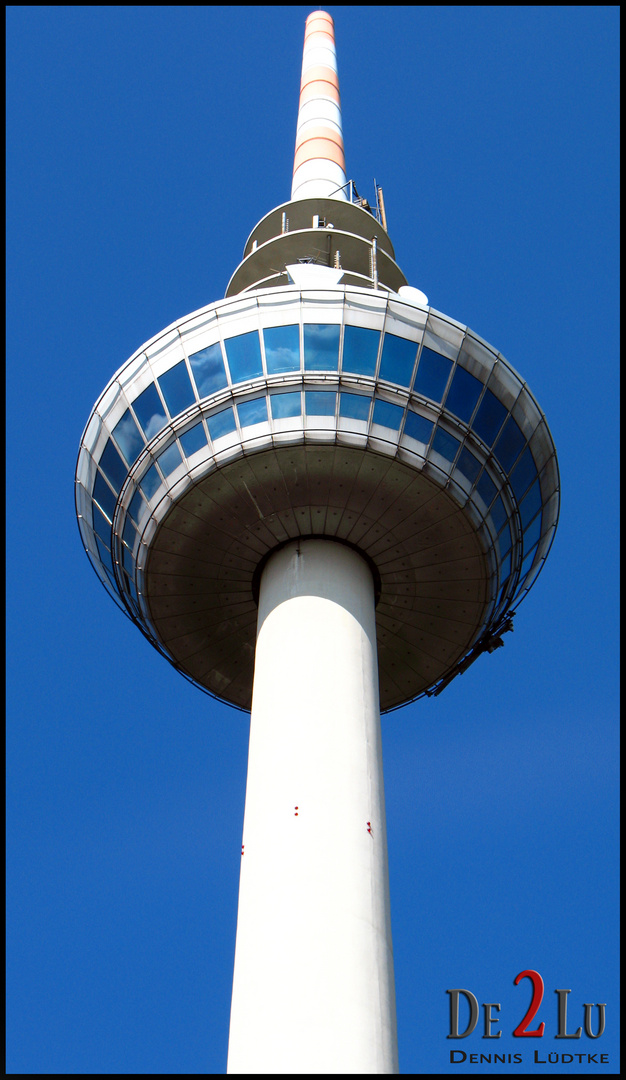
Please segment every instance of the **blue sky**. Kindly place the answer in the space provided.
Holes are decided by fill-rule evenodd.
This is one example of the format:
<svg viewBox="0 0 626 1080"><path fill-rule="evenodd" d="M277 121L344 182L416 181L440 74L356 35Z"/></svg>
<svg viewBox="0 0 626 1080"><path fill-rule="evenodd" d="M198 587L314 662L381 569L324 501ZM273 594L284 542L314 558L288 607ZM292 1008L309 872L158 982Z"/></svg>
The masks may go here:
<svg viewBox="0 0 626 1080"><path fill-rule="evenodd" d="M249 718L205 696L164 662L104 593L81 547L73 507L73 478L79 440L93 404L115 370L146 340L177 318L221 297L256 221L290 194L304 21L312 7L9 7L8 28L8 1062L9 1073L216 1073L225 1072ZM562 484L562 517L548 564L520 609L505 648L481 659L436 699L421 700L382 719L401 1072L617 1072L617 553L617 80L619 15L617 7L329 7L335 19L348 172L362 194L373 195L373 176L384 188L389 230L402 271L436 308L466 324L499 349L526 380L546 414L558 451ZM448 1039L448 988L469 988L481 1002L500 1002L501 1040L482 1040L482 1026L460 1043ZM557 1041L557 988L569 988L569 1031L583 1023L583 1002L607 1002L606 1033L598 1040ZM512 982L527 967L539 971L545 983L543 1039L511 1036L531 1001L530 982ZM606 1053L610 1064L542 1064L548 1053ZM470 1053L522 1053L522 1065L471 1063ZM451 1047L469 1055L464 1064L449 1064Z"/></svg>

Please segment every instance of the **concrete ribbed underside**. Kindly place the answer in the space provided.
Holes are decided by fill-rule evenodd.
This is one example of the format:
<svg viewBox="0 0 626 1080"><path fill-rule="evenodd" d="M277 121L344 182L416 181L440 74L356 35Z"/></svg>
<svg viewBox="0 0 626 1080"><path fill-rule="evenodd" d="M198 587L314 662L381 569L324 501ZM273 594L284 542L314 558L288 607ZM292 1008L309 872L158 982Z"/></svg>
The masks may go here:
<svg viewBox="0 0 626 1080"><path fill-rule="evenodd" d="M345 447L303 446L274 449L241 458L213 472L182 497L162 523L151 545L146 577L146 598L157 634L180 668L214 695L247 710L251 706L257 612L253 591L254 572L266 554L292 537L328 535L354 544L376 564L381 578L381 594L376 611L381 709L390 709L415 696L434 683L467 652L485 618L488 598L488 563L473 524L444 491L411 467L376 453Z"/></svg>

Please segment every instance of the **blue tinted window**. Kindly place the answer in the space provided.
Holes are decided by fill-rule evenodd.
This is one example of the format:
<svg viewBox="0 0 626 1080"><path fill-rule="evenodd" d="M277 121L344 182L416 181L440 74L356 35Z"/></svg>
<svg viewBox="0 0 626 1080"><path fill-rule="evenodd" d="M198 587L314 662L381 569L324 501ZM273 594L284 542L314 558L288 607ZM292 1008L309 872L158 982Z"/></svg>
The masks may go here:
<svg viewBox="0 0 626 1080"><path fill-rule="evenodd" d="M509 416L500 436L494 451L498 459L506 471L509 472L526 441L524 436L512 416Z"/></svg>
<svg viewBox="0 0 626 1080"><path fill-rule="evenodd" d="M158 455L158 462L161 470L165 476L169 476L182 462L181 454L176 443L174 443Z"/></svg>
<svg viewBox="0 0 626 1080"><path fill-rule="evenodd" d="M123 532L123 539L130 549L133 549L137 534L134 525L128 516L127 516Z"/></svg>
<svg viewBox="0 0 626 1080"><path fill-rule="evenodd" d="M531 483L537 477L537 472L533 457L529 447L523 452L512 473L510 479L513 488L518 499L521 499Z"/></svg>
<svg viewBox="0 0 626 1080"><path fill-rule="evenodd" d="M304 324L304 369L313 371L330 370L336 371L338 367L338 360L340 327L336 325L314 324Z"/></svg>
<svg viewBox="0 0 626 1080"><path fill-rule="evenodd" d="M254 378L263 374L259 336L257 330L231 338L225 341L225 347L232 380L235 383Z"/></svg>
<svg viewBox="0 0 626 1080"><path fill-rule="evenodd" d="M108 579L113 590L119 595L119 590L113 576L113 573L106 570L106 575Z"/></svg>
<svg viewBox="0 0 626 1080"><path fill-rule="evenodd" d="M481 468L480 462L475 457L465 446L459 456L456 466L467 479L472 483L476 480Z"/></svg>
<svg viewBox="0 0 626 1080"><path fill-rule="evenodd" d="M507 585L511 567L511 554L509 552L501 563L500 574L500 578L503 583L501 595Z"/></svg>
<svg viewBox="0 0 626 1080"><path fill-rule="evenodd" d="M537 480L525 497L521 503L520 510L522 522L522 528L524 529L534 517L541 506L541 493L539 480Z"/></svg>
<svg viewBox="0 0 626 1080"><path fill-rule="evenodd" d="M511 537L510 528L508 522L498 537L498 543L501 557L504 557L509 551L511 547Z"/></svg>
<svg viewBox="0 0 626 1080"><path fill-rule="evenodd" d="M142 427L147 439L150 440L161 431L167 421L164 407L155 386L152 382L132 403L133 409Z"/></svg>
<svg viewBox="0 0 626 1080"><path fill-rule="evenodd" d="M525 557L522 564L520 575L520 586L521 586L526 575L531 568L537 549L536 544L528 553Z"/></svg>
<svg viewBox="0 0 626 1080"><path fill-rule="evenodd" d="M122 544L122 558L123 566L125 567L129 574L134 574L135 565L133 557L131 552L128 547Z"/></svg>
<svg viewBox="0 0 626 1080"><path fill-rule="evenodd" d="M236 424L233 409L230 407L214 415L207 420L210 435L213 440L217 439L236 430Z"/></svg>
<svg viewBox="0 0 626 1080"><path fill-rule="evenodd" d="M237 406L239 417L241 427L250 426L267 421L267 406L265 397L261 397L253 400L241 403Z"/></svg>
<svg viewBox="0 0 626 1080"><path fill-rule="evenodd" d="M468 423L473 413L483 387L480 381L463 368L457 366L451 384L446 401L446 409L448 409L461 419Z"/></svg>
<svg viewBox="0 0 626 1080"><path fill-rule="evenodd" d="M271 394L270 398L272 417L276 419L293 417L301 415L301 397L300 392L291 392L287 393L279 393Z"/></svg>
<svg viewBox="0 0 626 1080"><path fill-rule="evenodd" d="M424 417L409 410L405 421L404 434L426 444L429 442L434 425L434 423Z"/></svg>
<svg viewBox="0 0 626 1080"><path fill-rule="evenodd" d="M117 444L129 465L133 463L143 449L145 444L142 436L128 408L112 432Z"/></svg>
<svg viewBox="0 0 626 1080"><path fill-rule="evenodd" d="M111 555L109 549L102 543L98 537L96 537L96 543L99 555L102 562L111 572L113 575L113 567Z"/></svg>
<svg viewBox="0 0 626 1080"><path fill-rule="evenodd" d="M218 342L191 355L189 359L198 392L200 398L206 397L223 388L227 385L227 378L220 343Z"/></svg>
<svg viewBox="0 0 626 1080"><path fill-rule="evenodd" d="M111 524L101 512L95 503L92 504L93 524L94 530L102 539L105 543L110 544L111 540Z"/></svg>
<svg viewBox="0 0 626 1080"><path fill-rule="evenodd" d="M452 361L435 352L423 345L414 385L415 391L437 402L441 402L452 366Z"/></svg>
<svg viewBox="0 0 626 1080"><path fill-rule="evenodd" d="M507 514L501 497L500 495L496 500L491 508L490 513L496 532L499 532L507 518Z"/></svg>
<svg viewBox="0 0 626 1080"><path fill-rule="evenodd" d="M417 349L417 343L385 332L379 373L379 377L406 387L410 386Z"/></svg>
<svg viewBox="0 0 626 1080"><path fill-rule="evenodd" d="M524 532L524 551L534 546L540 537L541 531L541 514L538 514Z"/></svg>
<svg viewBox="0 0 626 1080"><path fill-rule="evenodd" d="M112 521L115 509L116 499L100 473L97 472L93 492L93 498L97 500L100 506Z"/></svg>
<svg viewBox="0 0 626 1080"><path fill-rule="evenodd" d="M110 437L106 444L99 462L99 466L118 494L127 476L127 468Z"/></svg>
<svg viewBox="0 0 626 1080"><path fill-rule="evenodd" d="M149 501L162 483L161 477L157 470L156 466L152 465L148 470L142 480L140 486L143 493Z"/></svg>
<svg viewBox="0 0 626 1080"><path fill-rule="evenodd" d="M208 444L203 423L199 422L179 437L184 452L187 457L191 456L200 449Z"/></svg>
<svg viewBox="0 0 626 1080"><path fill-rule="evenodd" d="M497 492L496 486L488 475L486 471L484 471L477 485L476 490L487 506L490 506Z"/></svg>
<svg viewBox="0 0 626 1080"><path fill-rule="evenodd" d="M336 394L322 391L305 391L305 410L307 415L326 416L335 414Z"/></svg>
<svg viewBox="0 0 626 1080"><path fill-rule="evenodd" d="M342 371L373 376L375 373L380 337L379 331L355 326L346 326L344 330L344 337Z"/></svg>
<svg viewBox="0 0 626 1080"><path fill-rule="evenodd" d="M181 361L168 371L159 377L158 381L171 417L175 416L182 412L195 402L195 396L185 362Z"/></svg>
<svg viewBox="0 0 626 1080"><path fill-rule="evenodd" d="M490 390L486 390L473 423L472 428L487 445L491 447L507 415L507 410Z"/></svg>
<svg viewBox="0 0 626 1080"><path fill-rule="evenodd" d="M131 515L135 522L138 522L143 510L145 504L141 492L138 487L130 503L128 512Z"/></svg>
<svg viewBox="0 0 626 1080"><path fill-rule="evenodd" d="M442 429L438 427L433 440L432 449L449 461L453 462L460 445L460 441Z"/></svg>
<svg viewBox="0 0 626 1080"><path fill-rule="evenodd" d="M300 351L299 328L298 324L264 329L263 332L267 370L268 374L280 373L289 371L300 370Z"/></svg>
<svg viewBox="0 0 626 1080"><path fill-rule="evenodd" d="M362 420L368 420L371 398L346 392L340 394L340 416Z"/></svg>
<svg viewBox="0 0 626 1080"><path fill-rule="evenodd" d="M395 430L399 430L404 411L402 407L380 400L375 400L374 404L373 423Z"/></svg>

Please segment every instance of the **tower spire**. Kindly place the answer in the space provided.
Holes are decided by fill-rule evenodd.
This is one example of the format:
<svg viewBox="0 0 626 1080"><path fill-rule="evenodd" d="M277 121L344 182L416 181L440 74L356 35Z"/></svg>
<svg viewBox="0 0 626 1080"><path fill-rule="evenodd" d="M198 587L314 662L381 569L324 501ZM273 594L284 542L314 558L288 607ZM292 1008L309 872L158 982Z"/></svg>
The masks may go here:
<svg viewBox="0 0 626 1080"><path fill-rule="evenodd" d="M291 199L296 200L317 197L347 200L345 163L333 18L326 12L318 10L311 13L306 21L298 118Z"/></svg>

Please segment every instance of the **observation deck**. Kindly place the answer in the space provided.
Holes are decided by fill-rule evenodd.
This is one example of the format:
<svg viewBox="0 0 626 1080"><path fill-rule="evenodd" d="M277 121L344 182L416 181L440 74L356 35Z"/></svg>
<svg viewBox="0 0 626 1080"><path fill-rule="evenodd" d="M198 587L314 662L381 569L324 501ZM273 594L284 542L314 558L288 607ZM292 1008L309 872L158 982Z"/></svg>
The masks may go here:
<svg viewBox="0 0 626 1080"><path fill-rule="evenodd" d="M325 536L354 546L371 562L378 585L377 625L381 708L388 711L421 694L434 692L495 634L537 577L552 542L558 518L559 478L554 446L544 416L525 383L496 349L454 319L386 290L339 284L308 289L289 284L252 289L200 309L149 340L120 368L96 404L81 441L76 480L77 511L83 544L101 581L125 612L179 671L208 692L241 709L250 709L256 628L255 580L268 554L292 538ZM280 208L258 225L247 246L271 232Z"/></svg>

